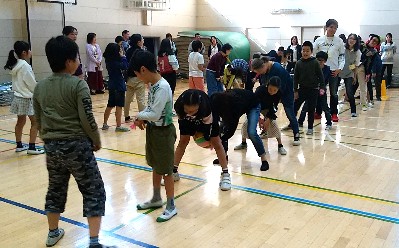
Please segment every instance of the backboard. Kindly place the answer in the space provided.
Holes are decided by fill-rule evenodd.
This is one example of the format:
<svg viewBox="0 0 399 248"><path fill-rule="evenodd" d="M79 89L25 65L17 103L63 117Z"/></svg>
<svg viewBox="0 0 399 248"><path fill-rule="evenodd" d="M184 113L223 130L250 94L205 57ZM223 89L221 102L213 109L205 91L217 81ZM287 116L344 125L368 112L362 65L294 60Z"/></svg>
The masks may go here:
<svg viewBox="0 0 399 248"><path fill-rule="evenodd" d="M57 3L71 4L76 5L77 5L77 0L36 0L39 2Z"/></svg>

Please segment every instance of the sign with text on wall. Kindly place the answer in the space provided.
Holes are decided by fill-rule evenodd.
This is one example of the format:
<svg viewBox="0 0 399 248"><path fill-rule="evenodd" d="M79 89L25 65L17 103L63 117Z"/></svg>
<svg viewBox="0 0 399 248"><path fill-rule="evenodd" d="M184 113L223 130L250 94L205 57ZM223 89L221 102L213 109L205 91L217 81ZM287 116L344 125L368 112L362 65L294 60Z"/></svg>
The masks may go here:
<svg viewBox="0 0 399 248"><path fill-rule="evenodd" d="M70 4L77 5L77 0L36 0L39 2L55 3L59 3Z"/></svg>

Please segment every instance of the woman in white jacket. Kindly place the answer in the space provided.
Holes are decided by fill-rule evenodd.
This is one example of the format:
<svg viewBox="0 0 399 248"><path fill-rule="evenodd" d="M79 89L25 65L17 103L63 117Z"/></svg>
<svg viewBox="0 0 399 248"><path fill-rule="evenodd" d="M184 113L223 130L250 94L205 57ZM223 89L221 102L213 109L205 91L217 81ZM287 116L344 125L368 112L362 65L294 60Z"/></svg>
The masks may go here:
<svg viewBox="0 0 399 248"><path fill-rule="evenodd" d="M5 69L11 70L12 80L12 88L14 92L14 97L11 105L10 112L17 115L17 121L15 129L16 144L17 142L16 152L21 152L27 150L28 155L29 154L35 155L44 153L44 150L36 149L35 144L37 135L36 120L35 120L32 102L32 98L35 87L37 83L31 67L26 60L30 59L32 55L31 54L29 43L22 41L18 41L14 43L14 49L9 52L8 60L4 68ZM23 128L26 122L26 116L28 116L31 122L29 146L25 144L22 144L22 134ZM17 55L18 59L14 56Z"/></svg>
<svg viewBox="0 0 399 248"><path fill-rule="evenodd" d="M381 58L383 66L382 69L382 74L384 74L385 70L386 69L387 69L386 86L388 89L391 85L392 77L392 70L394 62L394 55L396 52L396 44L393 42L391 33L387 33L385 42L381 43Z"/></svg>

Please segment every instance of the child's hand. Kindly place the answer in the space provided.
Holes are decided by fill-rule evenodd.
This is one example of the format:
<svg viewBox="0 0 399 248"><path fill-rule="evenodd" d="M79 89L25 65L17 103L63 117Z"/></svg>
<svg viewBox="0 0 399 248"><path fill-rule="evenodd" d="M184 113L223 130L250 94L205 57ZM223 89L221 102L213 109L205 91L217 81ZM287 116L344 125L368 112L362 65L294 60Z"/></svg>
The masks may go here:
<svg viewBox="0 0 399 248"><path fill-rule="evenodd" d="M142 120L137 120L137 118L134 122L135 126L141 128L139 129L144 130L146 126L145 122Z"/></svg>
<svg viewBox="0 0 399 248"><path fill-rule="evenodd" d="M325 90L321 88L320 90L319 88L319 95L322 96L325 94Z"/></svg>
<svg viewBox="0 0 399 248"><path fill-rule="evenodd" d="M299 97L298 92L295 92L294 94L294 98L296 101Z"/></svg>

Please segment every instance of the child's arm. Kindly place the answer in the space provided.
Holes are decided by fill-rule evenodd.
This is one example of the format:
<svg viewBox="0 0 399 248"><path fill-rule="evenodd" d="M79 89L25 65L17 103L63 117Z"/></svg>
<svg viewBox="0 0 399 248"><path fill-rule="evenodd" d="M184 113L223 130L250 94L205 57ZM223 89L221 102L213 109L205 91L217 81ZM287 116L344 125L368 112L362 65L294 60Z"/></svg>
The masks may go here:
<svg viewBox="0 0 399 248"><path fill-rule="evenodd" d="M316 59L315 62L315 71L319 81L319 87L320 89L324 89L325 88L325 84L324 77L322 70L320 67L320 66Z"/></svg>
<svg viewBox="0 0 399 248"><path fill-rule="evenodd" d="M167 102L169 93L165 89L161 88L159 88L155 93L154 97L154 101L151 105L147 106L144 110L138 113L137 118L138 120L153 121L158 121L160 118Z"/></svg>
<svg viewBox="0 0 399 248"><path fill-rule="evenodd" d="M35 88L37 84L32 68L31 69L30 65L28 69L23 76L23 80L29 90L29 91L33 93Z"/></svg>
<svg viewBox="0 0 399 248"><path fill-rule="evenodd" d="M34 90L33 97L33 105L36 121L36 126L38 131L41 132L41 118L42 110L39 103L37 99L37 91L35 92Z"/></svg>
<svg viewBox="0 0 399 248"><path fill-rule="evenodd" d="M82 127L86 133L93 143L94 151L101 149L101 142L97 124L94 117L92 110L92 105L89 88L88 88L87 84L84 80L80 80L79 84L77 86L77 94L78 112L80 120Z"/></svg>

